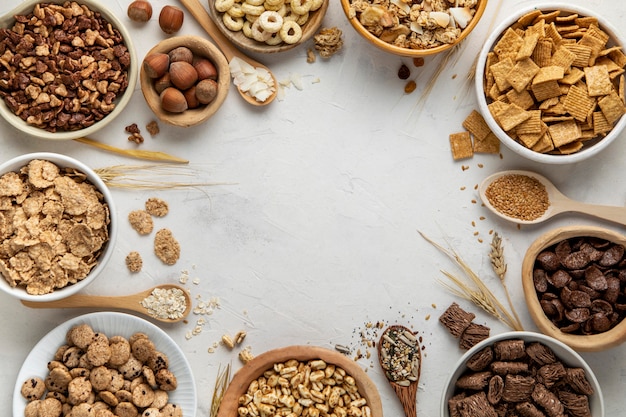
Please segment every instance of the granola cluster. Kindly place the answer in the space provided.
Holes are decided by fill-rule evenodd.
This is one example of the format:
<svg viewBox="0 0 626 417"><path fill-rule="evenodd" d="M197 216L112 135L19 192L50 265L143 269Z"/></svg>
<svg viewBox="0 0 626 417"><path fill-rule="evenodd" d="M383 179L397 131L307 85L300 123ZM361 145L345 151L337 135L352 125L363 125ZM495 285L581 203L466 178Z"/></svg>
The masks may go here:
<svg viewBox="0 0 626 417"><path fill-rule="evenodd" d="M28 294L42 295L78 282L85 278L96 264L109 239L110 212L103 196L85 177L83 173L68 169L62 169L53 163L45 160L33 160L17 172L10 172L0 176L0 273L12 287L24 287Z"/></svg>
<svg viewBox="0 0 626 417"><path fill-rule="evenodd" d="M114 111L116 98L126 90L131 57L120 32L97 12L90 10L87 6L69 1L61 5L44 3L34 5L32 13L15 16L13 27L0 29L0 95L13 113L29 124L52 132L78 130L92 125Z"/></svg>

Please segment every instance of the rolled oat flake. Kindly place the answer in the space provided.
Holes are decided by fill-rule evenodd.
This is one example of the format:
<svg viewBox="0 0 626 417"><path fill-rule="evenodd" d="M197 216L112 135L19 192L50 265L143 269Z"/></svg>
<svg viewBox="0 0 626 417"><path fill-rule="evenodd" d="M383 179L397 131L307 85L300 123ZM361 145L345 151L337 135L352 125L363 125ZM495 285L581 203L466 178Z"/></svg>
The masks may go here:
<svg viewBox="0 0 626 417"><path fill-rule="evenodd" d="M165 319L170 319L174 320L182 317L186 309L187 305L186 299L182 290L178 288L155 288L150 295L145 298L141 301L142 306L145 307L149 315L156 318Z"/></svg>

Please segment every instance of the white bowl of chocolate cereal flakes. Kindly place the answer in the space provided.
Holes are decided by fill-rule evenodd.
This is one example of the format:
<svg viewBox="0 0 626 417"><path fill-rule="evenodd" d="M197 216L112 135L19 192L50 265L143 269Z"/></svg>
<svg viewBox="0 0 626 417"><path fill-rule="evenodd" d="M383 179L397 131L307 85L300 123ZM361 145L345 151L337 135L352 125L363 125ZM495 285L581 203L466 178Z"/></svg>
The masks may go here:
<svg viewBox="0 0 626 417"><path fill-rule="evenodd" d="M132 96L138 74L138 67L135 50L128 32L116 15L96 0L82 0L78 1L52 0L45 2L27 0L0 19L0 114L14 127L32 136L54 140L67 140L90 135L111 121L122 112Z"/></svg>
<svg viewBox="0 0 626 417"><path fill-rule="evenodd" d="M100 177L86 165L70 157L52 153L31 153L14 158L0 165L0 290L19 299L33 301L48 301L61 299L80 291L93 281L103 270L113 251L117 230L113 200L110 192Z"/></svg>
<svg viewBox="0 0 626 417"><path fill-rule="evenodd" d="M607 147L618 137L626 124L624 94L624 71L626 56L623 52L624 40L607 20L586 10L570 4L542 3L513 14L499 25L489 37L479 55L476 67L476 88L479 108L491 130L511 150L531 160L552 164L561 164L577 162L593 156Z"/></svg>
<svg viewBox="0 0 626 417"><path fill-rule="evenodd" d="M502 415L604 417L604 403L600 386L592 370L580 355L560 341L539 333L522 331L503 333L489 338L479 343L465 353L457 363L445 383L441 403L441 417L496 417Z"/></svg>

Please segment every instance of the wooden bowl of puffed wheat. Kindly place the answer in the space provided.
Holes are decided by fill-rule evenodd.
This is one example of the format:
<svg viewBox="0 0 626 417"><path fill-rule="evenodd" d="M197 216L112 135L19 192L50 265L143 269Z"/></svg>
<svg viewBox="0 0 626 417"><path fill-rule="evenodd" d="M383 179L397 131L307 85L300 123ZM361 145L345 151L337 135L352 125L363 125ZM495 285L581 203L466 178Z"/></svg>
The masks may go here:
<svg viewBox="0 0 626 417"><path fill-rule="evenodd" d="M323 381L322 384L329 383L336 387L341 387L359 399L357 405L362 410L364 416L383 417L382 403L377 389L375 385L357 363L350 358L335 351L320 347L295 345L271 350L253 358L235 374L224 395L218 412L217 417L227 417L242 416L238 409L254 406L250 403L256 389L258 390L258 378L263 377L270 379L278 379L282 377L290 379L302 377L302 382L307 390L314 391L318 388L311 387L311 381ZM330 410L329 415L333 413L332 408L339 407L332 398L327 398L325 401ZM303 407L292 396L293 402L286 401L285 407ZM304 373L310 371L309 380L305 381ZM269 404L261 403L260 407L275 407ZM365 407L369 408L370 415L365 413ZM332 378L332 382L323 380ZM283 396L280 390L277 395Z"/></svg>
<svg viewBox="0 0 626 417"><path fill-rule="evenodd" d="M487 0L478 0L473 7L449 7L444 11L433 11L428 9L430 2L421 2L412 6L402 1L395 1L389 2L389 10L381 3L370 0L363 1L347 0L340 0L345 14L353 28L366 40L373 45L386 52L396 55L413 58L433 55L452 49L465 39L473 30L480 20L487 6ZM404 8L402 15L397 12L397 8ZM415 13L415 7L420 8L420 13ZM424 13L427 19L422 20ZM450 2L444 2L447 6Z"/></svg>

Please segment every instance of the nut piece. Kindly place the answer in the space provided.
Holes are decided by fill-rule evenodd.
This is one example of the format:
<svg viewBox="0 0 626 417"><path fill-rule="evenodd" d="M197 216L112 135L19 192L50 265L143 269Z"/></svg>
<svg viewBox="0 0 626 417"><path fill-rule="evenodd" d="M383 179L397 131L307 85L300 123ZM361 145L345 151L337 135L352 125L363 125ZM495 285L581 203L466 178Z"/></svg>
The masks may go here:
<svg viewBox="0 0 626 417"><path fill-rule="evenodd" d="M136 0L129 4L127 11L127 15L132 21L139 22L145 22L149 21L152 16L152 6L148 1L144 0Z"/></svg>
<svg viewBox="0 0 626 417"><path fill-rule="evenodd" d="M197 98L199 102L203 104L207 104L214 100L217 95L218 90L218 86L217 82L211 79L206 79L201 81L196 85L195 92Z"/></svg>
<svg viewBox="0 0 626 417"><path fill-rule="evenodd" d="M183 61L187 62L191 64L193 60L194 56L192 51L188 48L184 46L180 46L175 48L168 53L171 62Z"/></svg>
<svg viewBox="0 0 626 417"><path fill-rule="evenodd" d="M143 68L147 76L154 79L159 78L163 76L167 73L170 63L168 55L163 53L152 53L145 57L143 63Z"/></svg>
<svg viewBox="0 0 626 417"><path fill-rule="evenodd" d="M173 87L168 87L160 94L161 104L163 110L174 113L181 113L188 109L187 101L183 93L179 90Z"/></svg>
<svg viewBox="0 0 626 417"><path fill-rule="evenodd" d="M198 81L198 77L197 73L195 69L189 62L183 61L177 61L171 63L169 67L170 81L171 79L172 84L181 90L185 90L189 88L194 85Z"/></svg>
<svg viewBox="0 0 626 417"><path fill-rule="evenodd" d="M182 26L184 19L184 12L179 8L175 6L167 5L162 8L159 17L159 24L164 33L171 34L178 32Z"/></svg>
<svg viewBox="0 0 626 417"><path fill-rule="evenodd" d="M202 57L195 57L192 63L198 75L198 80L210 79L217 80L217 71L213 63L209 59Z"/></svg>

